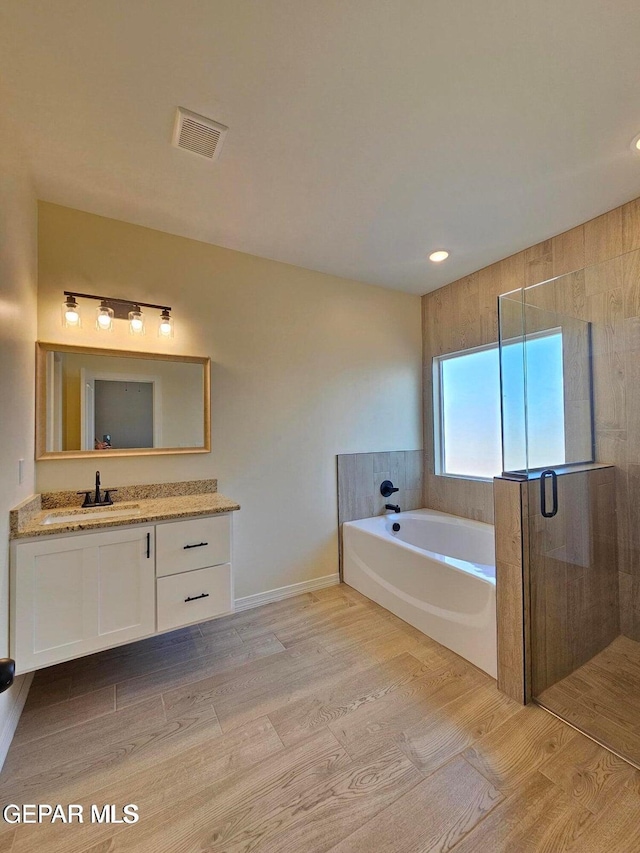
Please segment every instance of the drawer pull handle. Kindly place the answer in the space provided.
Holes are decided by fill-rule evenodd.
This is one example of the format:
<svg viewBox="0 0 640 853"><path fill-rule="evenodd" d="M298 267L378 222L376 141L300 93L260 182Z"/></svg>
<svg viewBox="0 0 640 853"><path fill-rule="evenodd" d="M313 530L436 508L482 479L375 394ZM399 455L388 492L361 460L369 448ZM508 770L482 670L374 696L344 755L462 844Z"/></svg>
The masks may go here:
<svg viewBox="0 0 640 853"><path fill-rule="evenodd" d="M199 595L192 597L190 596L185 599L185 603L208 597L209 597L210 593L203 593Z"/></svg>
<svg viewBox="0 0 640 853"><path fill-rule="evenodd" d="M208 545L210 543L206 542L201 542L201 543L182 546L184 550L195 548L203 547Z"/></svg>

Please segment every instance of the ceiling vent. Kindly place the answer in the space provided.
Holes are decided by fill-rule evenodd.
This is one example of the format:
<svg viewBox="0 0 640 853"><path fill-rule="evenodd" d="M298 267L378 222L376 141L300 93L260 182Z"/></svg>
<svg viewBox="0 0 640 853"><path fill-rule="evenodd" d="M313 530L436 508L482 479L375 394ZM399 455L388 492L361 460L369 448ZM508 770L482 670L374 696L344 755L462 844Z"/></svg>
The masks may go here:
<svg viewBox="0 0 640 853"><path fill-rule="evenodd" d="M211 160L217 159L228 131L227 127L210 119L178 106L172 142L176 148L181 148Z"/></svg>

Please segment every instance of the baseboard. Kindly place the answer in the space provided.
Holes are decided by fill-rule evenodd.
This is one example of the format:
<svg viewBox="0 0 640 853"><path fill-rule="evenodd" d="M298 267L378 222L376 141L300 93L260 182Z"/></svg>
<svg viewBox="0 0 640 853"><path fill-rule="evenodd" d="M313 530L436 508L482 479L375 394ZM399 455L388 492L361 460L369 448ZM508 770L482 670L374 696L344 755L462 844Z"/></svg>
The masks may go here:
<svg viewBox="0 0 640 853"><path fill-rule="evenodd" d="M21 679L13 702L9 710L0 734L0 769L2 768L8 752L23 709L25 704L34 675L33 671L17 677Z"/></svg>
<svg viewBox="0 0 640 853"><path fill-rule="evenodd" d="M235 611L238 612L305 593L335 585L340 583L339 573L335 573L327 576L293 584L283 587L241 598L235 600Z"/></svg>

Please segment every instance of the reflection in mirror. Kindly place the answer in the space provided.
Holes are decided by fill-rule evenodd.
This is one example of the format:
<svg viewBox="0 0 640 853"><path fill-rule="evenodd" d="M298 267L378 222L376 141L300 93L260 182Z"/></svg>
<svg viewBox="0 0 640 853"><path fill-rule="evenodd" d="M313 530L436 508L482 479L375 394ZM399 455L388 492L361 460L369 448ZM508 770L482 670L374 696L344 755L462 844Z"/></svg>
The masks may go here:
<svg viewBox="0 0 640 853"><path fill-rule="evenodd" d="M39 392L38 411L45 424L39 424L40 455L47 454L116 455L120 452L182 452L208 449L208 359L172 358L39 344Z"/></svg>

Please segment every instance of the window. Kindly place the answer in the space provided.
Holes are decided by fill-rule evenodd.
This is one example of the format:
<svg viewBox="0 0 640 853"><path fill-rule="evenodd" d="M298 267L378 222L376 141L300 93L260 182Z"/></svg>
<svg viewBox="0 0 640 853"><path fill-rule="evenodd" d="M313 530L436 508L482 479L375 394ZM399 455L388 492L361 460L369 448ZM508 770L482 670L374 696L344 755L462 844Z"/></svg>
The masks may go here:
<svg viewBox="0 0 640 853"><path fill-rule="evenodd" d="M473 479L490 479L502 473L502 431L500 397L500 357L498 345L494 344L433 358L435 474ZM525 350L527 409L525 414L524 398L511 408L505 441L506 447L522 446L522 468L528 462L529 469L561 464L565 461L563 361L562 356L562 330L555 329L527 337ZM523 396L523 345L520 340L503 345L503 377L516 395Z"/></svg>

